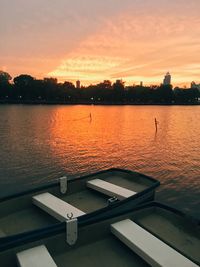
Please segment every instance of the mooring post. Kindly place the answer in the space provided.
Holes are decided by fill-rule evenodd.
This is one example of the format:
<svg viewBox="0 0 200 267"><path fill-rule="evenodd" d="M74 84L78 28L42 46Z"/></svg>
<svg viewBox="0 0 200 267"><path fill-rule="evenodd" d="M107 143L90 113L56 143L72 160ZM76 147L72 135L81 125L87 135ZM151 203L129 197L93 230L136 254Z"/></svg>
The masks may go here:
<svg viewBox="0 0 200 267"><path fill-rule="evenodd" d="M157 131L157 126L158 122L155 117L155 123L156 133Z"/></svg>

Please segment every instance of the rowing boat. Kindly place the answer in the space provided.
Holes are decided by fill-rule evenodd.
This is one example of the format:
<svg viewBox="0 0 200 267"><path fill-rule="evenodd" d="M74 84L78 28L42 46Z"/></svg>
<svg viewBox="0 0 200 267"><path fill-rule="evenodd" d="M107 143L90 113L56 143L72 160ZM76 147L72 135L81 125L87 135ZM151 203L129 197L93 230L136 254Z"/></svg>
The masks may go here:
<svg viewBox="0 0 200 267"><path fill-rule="evenodd" d="M200 230L199 221L188 217L178 210L157 202L149 202L133 208L128 212L113 216L112 211L100 220L96 221L95 216L92 221L86 223L83 216L77 221L69 220L69 224L65 222L58 224L42 230L34 231L28 234L23 234L13 237L0 247L0 261L3 267L14 267L18 262L18 266L29 267L35 266L62 267L76 266L77 267L88 266L86 267L94 266L98 267L103 266L133 266L137 267L160 266L169 267L173 266L190 267L197 267L200 263L200 256L199 252L200 242ZM75 237L75 231L77 235L76 242L72 244L68 243L70 229L74 231L71 232L71 238ZM77 225L77 229L72 227Z"/></svg>
<svg viewBox="0 0 200 267"><path fill-rule="evenodd" d="M69 179L63 177L53 183L10 196L0 199L0 240L3 240L7 237L25 232L47 227L66 220L71 217L85 217L88 221L96 214L108 213L113 207L117 213L128 209L143 202L154 199L155 189L159 184L158 181L145 175L132 171L113 168L74 179Z"/></svg>

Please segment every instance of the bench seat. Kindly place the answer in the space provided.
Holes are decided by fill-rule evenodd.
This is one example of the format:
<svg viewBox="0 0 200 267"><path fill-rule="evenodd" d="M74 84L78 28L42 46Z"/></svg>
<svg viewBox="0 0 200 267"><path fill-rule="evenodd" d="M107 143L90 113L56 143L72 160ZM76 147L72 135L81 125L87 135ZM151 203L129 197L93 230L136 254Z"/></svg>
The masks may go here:
<svg viewBox="0 0 200 267"><path fill-rule="evenodd" d="M88 187L99 192L109 196L112 197L116 197L120 200L130 197L136 194L136 192L130 190L114 184L108 182L100 179L95 179L87 181L87 187Z"/></svg>
<svg viewBox="0 0 200 267"><path fill-rule="evenodd" d="M19 267L57 267L57 266L49 253L47 249L44 245L42 245L29 249L25 250L21 252L17 253L17 262Z"/></svg>
<svg viewBox="0 0 200 267"><path fill-rule="evenodd" d="M68 219L69 219L67 215L71 216L71 212L73 214L73 218L75 218L84 215L85 213L77 208L62 200L47 192L32 197L32 200L35 205L39 207L46 212L57 219L58 220L62 222L67 220Z"/></svg>
<svg viewBox="0 0 200 267"><path fill-rule="evenodd" d="M129 219L127 219L118 222L111 225L111 232L132 250L142 258L149 264L154 267L193 267L197 267L197 265L184 256L168 245L135 223Z"/></svg>

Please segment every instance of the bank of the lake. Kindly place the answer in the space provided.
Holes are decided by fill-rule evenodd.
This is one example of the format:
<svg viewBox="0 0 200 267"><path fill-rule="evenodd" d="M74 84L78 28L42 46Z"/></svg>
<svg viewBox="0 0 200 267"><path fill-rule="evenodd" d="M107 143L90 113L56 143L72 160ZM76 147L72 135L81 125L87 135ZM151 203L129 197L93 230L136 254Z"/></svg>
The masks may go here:
<svg viewBox="0 0 200 267"><path fill-rule="evenodd" d="M91 100L79 100L69 101L63 100L65 101L57 100L53 100L49 101L45 100L11 100L3 99L5 100L0 99L0 105L6 105L4 104L11 105L13 104L18 105L67 105L137 105L143 105L141 106L148 105L157 105L161 106L170 105L176 106L177 105L200 105L200 101L192 101L180 102L182 101L176 102L154 102L148 101L150 102L145 102L139 101L141 102L135 101L103 101L95 100L97 101Z"/></svg>

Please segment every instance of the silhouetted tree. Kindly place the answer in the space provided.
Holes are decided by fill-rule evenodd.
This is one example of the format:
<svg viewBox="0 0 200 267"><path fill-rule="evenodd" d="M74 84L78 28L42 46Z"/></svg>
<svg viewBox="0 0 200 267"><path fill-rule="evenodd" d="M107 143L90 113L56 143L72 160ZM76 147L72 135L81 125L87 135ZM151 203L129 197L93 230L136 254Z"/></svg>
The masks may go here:
<svg viewBox="0 0 200 267"><path fill-rule="evenodd" d="M57 78L47 77L49 78L45 78L43 79L45 83L56 85L58 81L57 82Z"/></svg>
<svg viewBox="0 0 200 267"><path fill-rule="evenodd" d="M121 101L122 103L124 96L124 82L121 81L123 80L118 80L113 84L114 96L114 100Z"/></svg>
<svg viewBox="0 0 200 267"><path fill-rule="evenodd" d="M154 91L154 98L155 102L163 103L167 103L168 104L172 103L172 101L174 97L173 98L174 94L173 96L172 86L170 85L163 85L163 84L155 90Z"/></svg>
<svg viewBox="0 0 200 267"><path fill-rule="evenodd" d="M66 81L61 85L61 89L60 96L64 101L69 102L78 98L79 96L79 89L77 88L75 88L74 84L68 81Z"/></svg>
<svg viewBox="0 0 200 267"><path fill-rule="evenodd" d="M24 87L28 86L33 82L34 78L31 76L26 74L22 74L14 78L14 80L13 80L15 85L20 87Z"/></svg>
<svg viewBox="0 0 200 267"><path fill-rule="evenodd" d="M5 83L9 83L9 82L12 78L9 73L5 72L0 70L0 82L1 84Z"/></svg>
<svg viewBox="0 0 200 267"><path fill-rule="evenodd" d="M31 76L26 74L22 74L18 76L13 79L17 97L21 99L31 99L33 94L33 92L32 92L34 88L33 85L34 78Z"/></svg>
<svg viewBox="0 0 200 267"><path fill-rule="evenodd" d="M200 93L198 89L194 88L188 89L175 88L174 92L175 102L178 103L193 103L197 102L199 97L200 97Z"/></svg>
<svg viewBox="0 0 200 267"><path fill-rule="evenodd" d="M0 71L0 98L2 99L6 98L10 98L12 95L12 87L10 83L10 81L12 78L9 73L2 71Z"/></svg>
<svg viewBox="0 0 200 267"><path fill-rule="evenodd" d="M149 88L151 87L137 86L129 86L127 89L126 95L127 97L127 101L129 101L137 103L152 103L153 99L153 89Z"/></svg>

